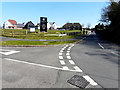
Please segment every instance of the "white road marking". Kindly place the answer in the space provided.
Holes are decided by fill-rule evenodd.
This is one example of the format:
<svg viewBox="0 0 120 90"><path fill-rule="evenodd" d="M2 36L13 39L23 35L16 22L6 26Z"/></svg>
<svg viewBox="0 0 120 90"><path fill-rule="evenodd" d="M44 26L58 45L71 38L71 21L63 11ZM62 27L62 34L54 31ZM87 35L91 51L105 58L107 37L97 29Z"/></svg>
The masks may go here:
<svg viewBox="0 0 120 90"><path fill-rule="evenodd" d="M70 64L75 65L74 61L73 60L69 60Z"/></svg>
<svg viewBox="0 0 120 90"><path fill-rule="evenodd" d="M70 48L67 49L68 51L72 49Z"/></svg>
<svg viewBox="0 0 120 90"><path fill-rule="evenodd" d="M63 51L64 50L60 50L61 54Z"/></svg>
<svg viewBox="0 0 120 90"><path fill-rule="evenodd" d="M63 56L59 56L59 59L63 59Z"/></svg>
<svg viewBox="0 0 120 90"><path fill-rule="evenodd" d="M71 56L67 56L67 59L71 59Z"/></svg>
<svg viewBox="0 0 120 90"><path fill-rule="evenodd" d="M72 67L77 71L82 72L84 72L77 66Z"/></svg>
<svg viewBox="0 0 120 90"><path fill-rule="evenodd" d="M74 45L75 44L72 44L72 48Z"/></svg>
<svg viewBox="0 0 120 90"><path fill-rule="evenodd" d="M63 66L63 70L68 70L70 69L66 66Z"/></svg>
<svg viewBox="0 0 120 90"><path fill-rule="evenodd" d="M87 75L82 77L85 78L89 83L90 81L90 84L94 86L98 85L96 82Z"/></svg>
<svg viewBox="0 0 120 90"><path fill-rule="evenodd" d="M4 55L9 55L20 52L21 51L10 50L0 49L0 53ZM5 52L4 53L4 51L5 51Z"/></svg>
<svg viewBox="0 0 120 90"><path fill-rule="evenodd" d="M110 53L117 55L118 57L119 55L117 53L113 52Z"/></svg>
<svg viewBox="0 0 120 90"><path fill-rule="evenodd" d="M67 53L70 53L70 51L67 51Z"/></svg>
<svg viewBox="0 0 120 90"><path fill-rule="evenodd" d="M70 53L66 53L67 56L71 54Z"/></svg>
<svg viewBox="0 0 120 90"><path fill-rule="evenodd" d="M98 44L103 50L104 48L99 42Z"/></svg>
<svg viewBox="0 0 120 90"><path fill-rule="evenodd" d="M60 60L61 65L65 65L65 64L64 60Z"/></svg>
<svg viewBox="0 0 120 90"><path fill-rule="evenodd" d="M24 61L17 60L13 59L5 58L3 59L6 60L20 63L32 65L42 67L54 69L59 70L68 71L75 72L79 72L81 71L71 70L66 67L60 68L52 66L51 66L40 64L33 63Z"/></svg>
<svg viewBox="0 0 120 90"><path fill-rule="evenodd" d="M63 51L64 51L64 48L60 49Z"/></svg>
<svg viewBox="0 0 120 90"><path fill-rule="evenodd" d="M62 55L62 53L59 53L59 55Z"/></svg>

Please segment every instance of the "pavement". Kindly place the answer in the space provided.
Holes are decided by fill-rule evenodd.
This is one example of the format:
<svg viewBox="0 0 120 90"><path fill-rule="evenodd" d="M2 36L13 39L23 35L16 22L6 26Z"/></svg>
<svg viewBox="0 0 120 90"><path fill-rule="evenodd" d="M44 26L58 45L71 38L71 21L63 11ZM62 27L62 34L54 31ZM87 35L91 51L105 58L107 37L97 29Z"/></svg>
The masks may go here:
<svg viewBox="0 0 120 90"><path fill-rule="evenodd" d="M2 54L2 87L5 88L79 88L76 84L76 86L69 83L67 82L75 75L77 75L83 77L89 84L84 88L118 88L118 71L119 67L118 66L119 46L110 42L104 40L100 38L94 33L91 34L87 36L86 36L84 40L81 40L75 44L61 45L56 46L38 47L2 47L2 49L0 49L0 54Z"/></svg>

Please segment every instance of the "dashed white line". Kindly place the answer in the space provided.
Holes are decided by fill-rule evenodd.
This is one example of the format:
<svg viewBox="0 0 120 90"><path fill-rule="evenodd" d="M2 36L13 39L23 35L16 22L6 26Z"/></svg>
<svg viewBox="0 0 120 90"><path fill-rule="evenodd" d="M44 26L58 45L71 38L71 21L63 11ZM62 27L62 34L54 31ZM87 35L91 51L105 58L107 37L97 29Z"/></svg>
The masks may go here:
<svg viewBox="0 0 120 90"><path fill-rule="evenodd" d="M70 51L66 51L69 53L70 53Z"/></svg>
<svg viewBox="0 0 120 90"><path fill-rule="evenodd" d="M82 72L84 72L77 66L72 67L77 71Z"/></svg>
<svg viewBox="0 0 120 90"><path fill-rule="evenodd" d="M70 48L67 49L68 51L72 49Z"/></svg>
<svg viewBox="0 0 120 90"><path fill-rule="evenodd" d="M66 66L63 66L63 70L68 70L70 69Z"/></svg>
<svg viewBox="0 0 120 90"><path fill-rule="evenodd" d="M63 56L59 56L59 59L63 59Z"/></svg>
<svg viewBox="0 0 120 90"><path fill-rule="evenodd" d="M104 48L99 42L98 44L103 50Z"/></svg>
<svg viewBox="0 0 120 90"><path fill-rule="evenodd" d="M64 48L60 49L63 51L64 51Z"/></svg>
<svg viewBox="0 0 120 90"><path fill-rule="evenodd" d="M69 60L70 64L75 65L74 61L73 60Z"/></svg>
<svg viewBox="0 0 120 90"><path fill-rule="evenodd" d="M65 65L65 64L64 60L60 60L61 65Z"/></svg>
<svg viewBox="0 0 120 90"><path fill-rule="evenodd" d="M62 55L62 53L59 53L59 55Z"/></svg>
<svg viewBox="0 0 120 90"><path fill-rule="evenodd" d="M90 84L94 86L98 85L96 82L87 75L82 77L85 78L89 83L90 81Z"/></svg>
<svg viewBox="0 0 120 90"><path fill-rule="evenodd" d="M63 51L64 50L60 50L61 54Z"/></svg>
<svg viewBox="0 0 120 90"><path fill-rule="evenodd" d="M66 53L67 56L71 54L70 53Z"/></svg>
<svg viewBox="0 0 120 90"><path fill-rule="evenodd" d="M67 59L71 59L71 56L67 56Z"/></svg>

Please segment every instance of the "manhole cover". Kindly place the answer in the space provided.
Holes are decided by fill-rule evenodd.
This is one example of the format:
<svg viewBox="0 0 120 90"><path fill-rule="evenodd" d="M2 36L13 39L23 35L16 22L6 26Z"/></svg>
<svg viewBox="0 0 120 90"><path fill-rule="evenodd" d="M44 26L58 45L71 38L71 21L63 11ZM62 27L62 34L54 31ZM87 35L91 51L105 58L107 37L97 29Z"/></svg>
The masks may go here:
<svg viewBox="0 0 120 90"><path fill-rule="evenodd" d="M81 76L77 75L74 75L72 78L67 81L69 83L80 88L84 89L89 83L86 79Z"/></svg>

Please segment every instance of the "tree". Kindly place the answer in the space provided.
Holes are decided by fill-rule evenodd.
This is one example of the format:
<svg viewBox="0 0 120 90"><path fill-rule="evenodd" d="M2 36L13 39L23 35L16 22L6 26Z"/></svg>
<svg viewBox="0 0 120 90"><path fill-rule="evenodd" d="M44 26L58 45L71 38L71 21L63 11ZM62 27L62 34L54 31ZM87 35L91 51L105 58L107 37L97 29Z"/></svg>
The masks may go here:
<svg viewBox="0 0 120 90"><path fill-rule="evenodd" d="M119 33L120 35L120 1L118 0L114 1L116 0L110 0L110 2L108 6L104 8L103 7L103 12L101 16L101 21L107 25L109 27L107 29L110 35L108 35L112 37L112 39L117 40L118 40L119 43L120 41L119 39L120 37Z"/></svg>

